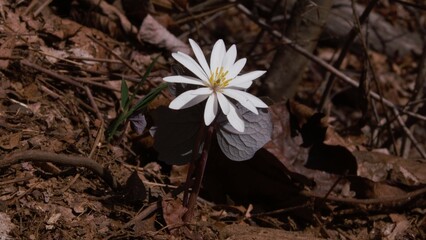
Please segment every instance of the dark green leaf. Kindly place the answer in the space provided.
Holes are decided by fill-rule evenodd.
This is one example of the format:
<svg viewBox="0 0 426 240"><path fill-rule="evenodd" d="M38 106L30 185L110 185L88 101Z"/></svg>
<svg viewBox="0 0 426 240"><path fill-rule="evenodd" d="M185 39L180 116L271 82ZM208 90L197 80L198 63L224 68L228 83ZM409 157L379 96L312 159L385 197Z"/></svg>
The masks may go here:
<svg viewBox="0 0 426 240"><path fill-rule="evenodd" d="M125 111L128 109L129 99L129 91L128 86L125 80L123 79L122 78L121 87L121 98L120 105L122 110Z"/></svg>

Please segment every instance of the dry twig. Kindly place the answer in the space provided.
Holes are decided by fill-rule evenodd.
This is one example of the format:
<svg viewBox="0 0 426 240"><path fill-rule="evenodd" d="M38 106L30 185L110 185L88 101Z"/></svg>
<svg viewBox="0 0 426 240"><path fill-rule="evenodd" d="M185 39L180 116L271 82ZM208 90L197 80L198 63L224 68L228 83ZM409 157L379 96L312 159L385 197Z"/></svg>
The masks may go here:
<svg viewBox="0 0 426 240"><path fill-rule="evenodd" d="M119 55L106 46L105 44L95 38L91 36L87 36L95 42L113 55L117 58L125 65L131 70L135 73L142 78L144 75L134 67L134 66ZM147 81L150 86L154 88L159 87L147 78ZM161 93L161 94L167 98L170 98L164 92L163 90Z"/></svg>
<svg viewBox="0 0 426 240"><path fill-rule="evenodd" d="M422 196L426 194L426 187L407 193L403 195L390 197L372 198L368 199L346 198L337 197L333 196L328 196L326 201L330 201L350 204L353 205L378 205L397 206L401 206L414 199ZM308 191L302 191L301 194L305 196L324 199L324 196L319 195L315 193Z"/></svg>
<svg viewBox="0 0 426 240"><path fill-rule="evenodd" d="M37 150L27 150L25 151L16 152L6 155L0 162L0 168L6 167L15 164L22 162L28 161L37 162L50 162L60 164L73 166L78 167L84 167L89 169L95 173L100 177L113 189L117 189L119 186L117 181L107 169L103 167L98 163L87 157L79 156L74 156L62 154L59 154Z"/></svg>
<svg viewBox="0 0 426 240"><path fill-rule="evenodd" d="M331 65L326 62L320 58L308 52L303 48L286 37L282 35L279 31L275 30L263 21L256 18L254 16L246 7L241 4L236 4L237 8L260 26L266 29L269 33L275 37L279 38L282 42L282 44L287 44L291 46L295 50L298 52L324 68L328 71L333 74L340 79L351 85L355 87L359 87L359 83ZM426 122L426 116L421 115L410 111L403 110L388 99L384 98L383 99L384 104L388 107L393 108L406 114L418 119L425 120ZM372 98L376 100L380 100L381 96L375 92L371 91L369 93Z"/></svg>
<svg viewBox="0 0 426 240"><path fill-rule="evenodd" d="M357 22L360 24L355 24L348 34L347 39L343 46L342 45L341 51L337 59L332 66L339 69L353 42L358 34L361 30L360 25L364 24L368 17L371 12L376 5L379 0L374 0L369 2L369 3L359 18ZM330 76L326 79L327 83L319 104L316 108L321 112L334 84L334 79L335 81L334 75L328 75Z"/></svg>

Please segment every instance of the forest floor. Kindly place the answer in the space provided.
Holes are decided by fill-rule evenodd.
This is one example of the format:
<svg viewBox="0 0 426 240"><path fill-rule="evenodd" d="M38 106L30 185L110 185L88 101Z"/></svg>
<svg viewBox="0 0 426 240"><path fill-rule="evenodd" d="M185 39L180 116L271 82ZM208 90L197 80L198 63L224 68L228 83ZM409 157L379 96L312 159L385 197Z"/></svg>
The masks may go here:
<svg viewBox="0 0 426 240"><path fill-rule="evenodd" d="M237 44L238 58L247 57L246 71L269 68L282 41L256 21L272 12L271 6L255 1L244 1L252 15L244 14L236 4L225 1L123 1L124 8L101 1L14 1L0 0L0 211L0 239L295 239L426 239L426 163L424 153L426 146L426 108L423 103L426 83L424 43L413 41L414 49L392 57L384 51L371 49L368 54L377 82L371 82L371 91L380 92L376 100L344 81L337 80L325 109L326 115L318 114L315 109L322 96L328 71L315 61L309 63L293 98L288 101L267 101L273 126L272 139L249 160L238 162L228 159L221 151L217 141L213 141L201 193L198 200L193 221L186 223L181 219L186 210L182 205L182 185L185 181L188 165L169 165L160 160L172 155L173 149L160 152L152 131L157 122L171 117L162 113L174 96L166 89L143 109L144 119L126 121L108 141L108 129L123 110L119 105L123 95L123 79L128 84L129 94L136 92L134 103L163 83L162 78L173 74L176 68L170 53L178 51L191 53L187 39L193 37L207 53L217 39L224 39L226 46ZM421 35L426 23L425 5L406 5L384 0L381 6L373 12L391 25ZM340 69L344 74L358 80L367 71L365 54L355 48L348 52ZM320 40L313 54L331 65L339 51L339 40L332 40L328 31ZM286 18L285 7L282 3L268 21L271 27L281 31ZM258 96L264 94L264 79L256 81L249 91ZM137 85L155 58L155 63L145 83L138 90ZM174 140L181 138L179 129L170 129L171 140L167 143L173 148Z"/></svg>

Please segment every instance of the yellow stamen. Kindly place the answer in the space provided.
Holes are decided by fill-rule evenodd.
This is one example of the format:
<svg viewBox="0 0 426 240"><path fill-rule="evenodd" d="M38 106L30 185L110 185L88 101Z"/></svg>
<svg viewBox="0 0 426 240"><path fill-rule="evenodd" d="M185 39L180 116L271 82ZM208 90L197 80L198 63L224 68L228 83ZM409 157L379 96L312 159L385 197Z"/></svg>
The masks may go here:
<svg viewBox="0 0 426 240"><path fill-rule="evenodd" d="M211 77L210 75L209 81L211 88L215 90L219 90L226 87L229 83L231 80L232 79L227 79L226 76L228 73L228 71L224 71L224 68L222 67L218 67L220 68L216 68L214 72L211 72Z"/></svg>

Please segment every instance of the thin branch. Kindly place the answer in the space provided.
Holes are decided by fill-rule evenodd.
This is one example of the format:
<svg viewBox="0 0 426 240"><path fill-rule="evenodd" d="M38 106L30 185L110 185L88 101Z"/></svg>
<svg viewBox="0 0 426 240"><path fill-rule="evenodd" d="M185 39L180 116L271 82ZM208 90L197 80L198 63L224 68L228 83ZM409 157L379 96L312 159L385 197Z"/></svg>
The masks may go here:
<svg viewBox="0 0 426 240"><path fill-rule="evenodd" d="M151 204L139 213L123 226L123 228L127 228L132 226L139 222L143 221L146 218L158 209L161 208L161 200L151 203Z"/></svg>
<svg viewBox="0 0 426 240"><path fill-rule="evenodd" d="M42 10L49 5L53 0L45 0L41 5L39 8L34 11L33 16L36 17L42 12L40 11L44 11Z"/></svg>
<svg viewBox="0 0 426 240"><path fill-rule="evenodd" d="M84 167L89 169L95 173L100 177L113 189L117 189L119 186L117 181L107 169L103 167L98 163L87 157L79 156L74 156L62 154L58 154L50 152L46 152L38 150L27 150L25 151L15 152L7 155L0 160L0 168L6 167L17 163L29 161L34 162L50 162L60 164L73 166L78 167Z"/></svg>
<svg viewBox="0 0 426 240"><path fill-rule="evenodd" d="M326 201L330 201L350 204L355 205L385 205L400 206L418 197L422 196L426 194L426 187L398 196L386 197L374 198L364 199L348 198L344 198L332 196L327 197ZM318 198L323 198L324 196L305 190L300 193L304 196Z"/></svg>
<svg viewBox="0 0 426 240"><path fill-rule="evenodd" d="M32 63L27 60L21 60L21 64L32 68L36 70L46 74L51 77L55 78L84 90L86 94L90 101L91 107L97 116L99 120L103 121L103 120L102 116L92 95L90 89L77 81L71 77L70 77L63 75L57 73L48 69L42 67L36 64ZM108 86L97 83L91 83L94 85L101 85L104 87L108 87Z"/></svg>
<svg viewBox="0 0 426 240"><path fill-rule="evenodd" d="M420 143L419 143L411 132L410 130L405 124L399 113L396 109L393 109L395 115L398 122L408 137L412 142L414 145L416 149L425 160L426 158L426 153L424 149Z"/></svg>
<svg viewBox="0 0 426 240"><path fill-rule="evenodd" d="M244 219L246 219L258 217L275 215L280 214L286 213L305 208L309 207L310 203L308 202L304 203L304 204L286 208L280 209L264 212L254 213L247 217L244 217Z"/></svg>
<svg viewBox="0 0 426 240"><path fill-rule="evenodd" d="M197 14L196 15L190 14L190 16L176 20L175 23L177 25L182 25L190 21L191 21L206 17L207 16L213 15L218 12L221 12L227 10L233 6L232 4L226 4L228 5L221 6L217 8L210 10L204 11Z"/></svg>
<svg viewBox="0 0 426 240"><path fill-rule="evenodd" d="M50 76L51 77L58 79L64 82L72 85L82 89L84 90L84 86L81 84L66 76L58 74L48 69L46 69L36 64L32 63L25 59L20 61L21 64L32 68L36 70L44 73Z"/></svg>
<svg viewBox="0 0 426 240"><path fill-rule="evenodd" d="M10 180L0 181L0 186L14 183L27 181L34 178L34 176L28 176L20 178L15 178Z"/></svg>
<svg viewBox="0 0 426 240"><path fill-rule="evenodd" d="M413 3L401 0L391 0L393 1L401 4L404 5L415 8L420 9L426 11L426 5L422 4Z"/></svg>
<svg viewBox="0 0 426 240"><path fill-rule="evenodd" d="M368 18L369 15L378 2L378 0L374 0L369 2L369 3L359 18L357 22L359 24L355 24L352 28L348 34L347 39L345 43L342 48L337 60L334 62L333 66L337 69L339 69L344 59L357 35L359 34L361 30L359 26L363 25ZM323 111L322 110L334 84L334 79L335 81L334 75L330 75L328 79L327 80L327 84L319 104L317 108L319 111Z"/></svg>
<svg viewBox="0 0 426 240"><path fill-rule="evenodd" d="M346 82L355 87L359 87L359 83L346 75L342 72L326 62L320 58L308 52L303 48L286 37L284 36L278 31L269 26L263 21L254 17L253 15L247 8L240 4L235 5L240 11L246 15L260 26L266 29L272 36L279 38L282 42L282 44L287 44L295 50L309 59L314 62L321 66L333 74L340 79ZM386 98L383 98L383 101L386 106L397 109L399 111L401 111L400 108ZM404 113L422 120L426 120L426 116L421 115L408 111L403 111ZM375 92L371 91L369 93L372 98L376 100L380 100L381 96Z"/></svg>
<svg viewBox="0 0 426 240"><path fill-rule="evenodd" d="M97 117L102 123L104 122L103 117L96 103L89 87L85 86L84 87L85 90L87 97L88 95L89 101L92 107L95 111Z"/></svg>
<svg viewBox="0 0 426 240"><path fill-rule="evenodd" d="M263 37L265 33L265 29L262 28L260 32L257 35L252 45L247 53L249 54L253 53L256 47L260 41ZM268 20L267 18L268 23L269 23L275 14L278 9L279 9L279 5L282 0L275 0L275 1L271 10L269 13Z"/></svg>
<svg viewBox="0 0 426 240"><path fill-rule="evenodd" d="M414 88L414 90L409 102L405 106L405 108L411 111L416 112L425 104L425 99L423 98L426 90L426 84L425 86L426 80L426 39L423 42L423 52L420 61L418 65L418 72ZM404 139L402 146L401 145L402 151L402 156L408 155L410 147L410 142ZM409 128L410 132L414 132L416 126L414 121L409 121L413 119L409 117L405 121ZM414 146L417 148L418 150L418 146Z"/></svg>
<svg viewBox="0 0 426 240"><path fill-rule="evenodd" d="M375 68L372 63L372 61L368 52L368 46L366 40L367 39L362 32L361 25L360 21L358 19L356 10L355 5L355 1L351 0L351 4L354 17L355 21L355 26L353 27L358 29L357 30L360 36L362 49L364 51L364 55L368 64L374 83L380 97L379 102L384 110L386 108L383 99L383 95L381 87L378 81L378 79ZM386 127L387 130L392 141L392 145L394 150L395 155L399 155L398 148L396 147L396 143L392 128L391 127L390 122L391 124L390 118L387 111L385 110L383 113L387 122ZM362 18L361 16L360 19Z"/></svg>
<svg viewBox="0 0 426 240"><path fill-rule="evenodd" d="M113 55L118 59L131 70L135 73L142 78L144 75L139 71L130 63L119 55L113 51L106 45L97 39L91 36L88 36L89 38L106 50ZM154 88L158 87L158 86L148 79L146 79L148 84L152 87ZM169 98L169 96L162 91L161 93L164 97Z"/></svg>

